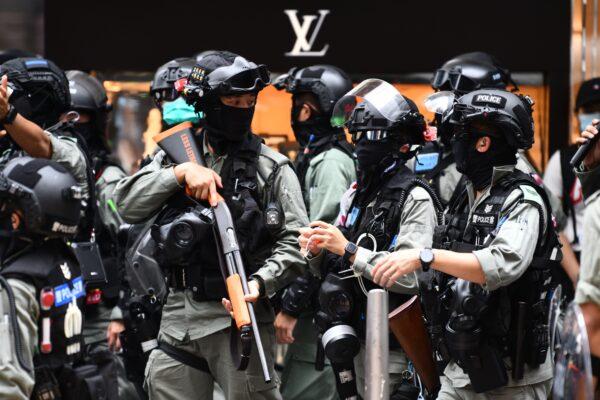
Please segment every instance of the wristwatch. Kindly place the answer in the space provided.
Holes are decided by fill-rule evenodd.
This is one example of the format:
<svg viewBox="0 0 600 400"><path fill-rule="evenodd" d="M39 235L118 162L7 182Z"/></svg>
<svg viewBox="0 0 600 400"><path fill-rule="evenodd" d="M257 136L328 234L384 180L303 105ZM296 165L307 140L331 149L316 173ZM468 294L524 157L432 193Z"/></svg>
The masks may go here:
<svg viewBox="0 0 600 400"><path fill-rule="evenodd" d="M346 264L350 262L350 258L357 253L358 247L355 243L349 242L345 245L345 249L344 254L342 259L345 265Z"/></svg>
<svg viewBox="0 0 600 400"><path fill-rule="evenodd" d="M426 272L430 269L430 267L434 260L434 254L431 248L425 248L420 251L419 256L421 264L422 269L425 273Z"/></svg>
<svg viewBox="0 0 600 400"><path fill-rule="evenodd" d="M5 116L0 122L3 125L9 125L13 123L18 113L16 108L11 104L9 104L9 107L7 112Z"/></svg>

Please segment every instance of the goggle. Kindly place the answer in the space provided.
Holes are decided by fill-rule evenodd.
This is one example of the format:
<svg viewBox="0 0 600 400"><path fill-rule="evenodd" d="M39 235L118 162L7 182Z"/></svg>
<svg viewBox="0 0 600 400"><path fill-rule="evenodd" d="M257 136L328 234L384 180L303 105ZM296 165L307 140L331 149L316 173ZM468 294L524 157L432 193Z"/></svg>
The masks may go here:
<svg viewBox="0 0 600 400"><path fill-rule="evenodd" d="M368 130L364 131L359 131L352 133L352 142L356 143L364 138L369 141L375 141L382 140L390 136L389 132L385 130Z"/></svg>
<svg viewBox="0 0 600 400"><path fill-rule="evenodd" d="M438 90L447 90L469 92L475 90L479 87L479 84L471 79L465 76L460 72L453 70L448 71L439 69L441 70L437 70L432 80L432 87Z"/></svg>
<svg viewBox="0 0 600 400"><path fill-rule="evenodd" d="M220 69L215 70L207 76L208 84L214 88L212 89L222 89L226 91L232 91L247 92L258 91L271 83L268 68L264 65L259 65L255 68L249 69L240 72L220 82L219 76L223 71ZM212 81L217 82L213 87Z"/></svg>

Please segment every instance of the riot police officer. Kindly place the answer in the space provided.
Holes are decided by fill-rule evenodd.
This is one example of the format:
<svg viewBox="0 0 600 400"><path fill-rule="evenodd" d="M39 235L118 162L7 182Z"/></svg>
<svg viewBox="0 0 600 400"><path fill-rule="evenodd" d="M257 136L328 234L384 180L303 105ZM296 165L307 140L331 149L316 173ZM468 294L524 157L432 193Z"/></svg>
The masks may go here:
<svg viewBox="0 0 600 400"><path fill-rule="evenodd" d="M330 121L336 101L352 89L352 82L341 69L328 65L316 65L304 68L293 68L286 74L280 76L274 86L292 93L291 121L294 133L300 147L295 165L310 220L318 220L333 223L339 212L339 199L356 179L353 148L346 140L344 130L332 127ZM280 343L290 344L287 350L282 378L282 396L287 399L329 399L335 397L335 382L329 366L324 366L323 372L315 369L317 333L313 323L316 294L319 286L318 279L309 271L302 277L297 279L283 294L281 310L275 321L277 338Z"/></svg>
<svg viewBox="0 0 600 400"><path fill-rule="evenodd" d="M5 163L14 156L25 154L35 157L46 158L56 161L72 172L86 198L88 194L87 165L84 155L74 139L57 133L50 133L52 127L57 124L62 113L70 108L70 94L66 75L52 61L40 58L17 58L6 62L0 66L0 123L7 134L1 139L3 151L0 163Z"/></svg>
<svg viewBox="0 0 600 400"><path fill-rule="evenodd" d="M305 271L305 262L294 244L300 228L308 223L298 182L287 159L263 145L259 137L251 133L250 128L258 93L271 81L265 65L258 65L230 52L216 51L203 57L188 79L187 99L205 115L202 129L196 140L206 167L193 163L173 164L162 151L157 153L151 163L134 175L119 182L115 191L115 199L120 213L127 222L136 223L145 220L162 208L154 224L164 231L189 205L183 195L182 185L198 200L210 200L210 205L216 205L216 196L219 191L232 209L239 239L248 272L251 295L247 296L248 301L259 301L256 307L262 338L272 376L275 339L273 329L273 314L265 299ZM187 264L175 264L159 251L156 255L171 274L169 298L163 309L159 338L160 350L153 350L148 361L146 385L150 398L171 399L211 398L213 383L218 382L228 399L280 398L276 376L267 384L263 379L257 357L251 357L246 371L237 371L229 356L229 327L232 319L219 302L226 294L217 259L216 246L202 246L210 241L198 241ZM266 205L279 209L280 226L268 225L263 215Z"/></svg>
<svg viewBox="0 0 600 400"><path fill-rule="evenodd" d="M548 397L552 375L552 361L548 355L547 301L551 268L560 261L560 250L546 194L531 176L515 169L517 149L528 149L533 143L532 101L526 97L500 90L485 90L481 89L462 96L451 109L449 117L454 127L453 151L459 171L468 179L467 187L449 207L446 225L436 231L434 247L399 251L379 261L373 271L374 281L387 287L399 277L419 271L432 271L423 274L421 295L437 359L446 364L438 399L476 399L497 396L535 399Z"/></svg>
<svg viewBox="0 0 600 400"><path fill-rule="evenodd" d="M108 353L109 349L120 350L119 334L124 330L121 311L117 304L124 280L123 269L118 263L117 235L122 222L112 198L112 193L118 181L127 176L116 161L112 159L106 129L110 107L104 87L98 79L81 71L71 70L66 72L71 96L70 110L77 113L71 122L69 113L64 114L62 119L65 123L60 131L77 139L85 153L93 172L93 182L95 186L94 219L94 239L99 249L108 283L99 288L89 289L86 295L85 310L86 318L83 331L88 353L104 360L112 360L109 365L106 361L107 369L115 370L120 398L137 398L135 390L127 380L122 363L119 358Z"/></svg>
<svg viewBox="0 0 600 400"><path fill-rule="evenodd" d="M346 126L352 135L358 162L358 181L342 198L340 216L336 226L320 221L315 221L302 231L299 241L301 247L309 252L311 270L326 275L319 294L320 311L317 315L317 323L322 333L321 343L335 373L339 395L343 399L355 398L357 389L364 396L364 344L366 301L367 290L376 286L366 280L372 279L368 266L395 249L410 249L429 245L432 241L439 203L432 189L418 178L404 165L424 142L426 124L416 105L386 82L376 79L369 79L360 84L338 101L332 120L338 126ZM411 393L410 398L417 398L419 390L412 385L406 354L397 344L390 348L390 392L396 395ZM416 277L412 275L398 281L390 292L390 309L396 308L418 291ZM356 279L348 280L353 275L346 276L352 270Z"/></svg>
<svg viewBox="0 0 600 400"><path fill-rule="evenodd" d="M2 319L0 331L1 355L0 392L4 398L25 399L62 398L94 399L91 394L106 396L106 388L100 385L102 378L88 370L89 385L85 383L83 373L72 364L81 357L83 349L82 326L82 309L85 291L79 266L65 239L72 238L77 231L82 207L82 192L73 176L61 165L53 161L28 157L17 157L9 161L0 174L0 215L2 227L0 283L1 309Z"/></svg>
<svg viewBox="0 0 600 400"><path fill-rule="evenodd" d="M463 95L471 91L483 88L494 88L505 89L511 84L517 87L513 82L509 71L502 67L494 57L484 52L472 52L459 55L447 61L435 72L430 85L436 92L443 91L450 91L459 96ZM428 142L415 160L412 166L415 173L428 181L444 205L448 204L460 180L462 174L456 170L456 166L453 154L451 150L452 127L444 121L441 114L437 113L434 116L434 123L437 128L438 141Z"/></svg>
<svg viewBox="0 0 600 400"><path fill-rule="evenodd" d="M150 85L150 95L161 112L163 126L163 130L182 122L187 121L198 123L200 117L195 111L193 106L187 104L175 87L175 82L183 78L187 78L195 64L195 59L186 57L180 57L169 61L158 68Z"/></svg>

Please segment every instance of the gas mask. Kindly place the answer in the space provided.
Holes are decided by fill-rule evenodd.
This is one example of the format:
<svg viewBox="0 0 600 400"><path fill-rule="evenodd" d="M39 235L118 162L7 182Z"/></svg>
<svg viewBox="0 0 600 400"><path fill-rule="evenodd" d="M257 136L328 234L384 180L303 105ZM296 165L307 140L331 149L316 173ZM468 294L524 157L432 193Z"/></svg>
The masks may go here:
<svg viewBox="0 0 600 400"><path fill-rule="evenodd" d="M338 393L341 398L352 398L356 393L356 385L353 359L360 352L360 342L354 329L350 324L354 311L354 301L351 283L343 279L337 273L329 273L322 284L319 293L319 301L320 309L314 319L321 333L319 345L323 347L324 353L331 362L334 371Z"/></svg>

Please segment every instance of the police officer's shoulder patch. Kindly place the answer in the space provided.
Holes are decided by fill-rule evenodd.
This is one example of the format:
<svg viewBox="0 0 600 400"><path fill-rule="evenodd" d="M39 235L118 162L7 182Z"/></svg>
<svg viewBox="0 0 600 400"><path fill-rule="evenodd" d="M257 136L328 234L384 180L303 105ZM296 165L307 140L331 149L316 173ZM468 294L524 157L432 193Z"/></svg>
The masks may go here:
<svg viewBox="0 0 600 400"><path fill-rule="evenodd" d="M410 192L410 194L415 201L426 201L431 200L431 198L428 192L423 188L419 186L415 186Z"/></svg>
<svg viewBox="0 0 600 400"><path fill-rule="evenodd" d="M539 194L534 188L529 185L520 185L519 188L523 194L523 200L537 203L541 205L545 204L544 203L542 198Z"/></svg>
<svg viewBox="0 0 600 400"><path fill-rule="evenodd" d="M265 157L272 161L272 162L282 166L286 164L290 164L291 163L289 159L285 156L275 151L269 147L263 144L261 146L260 156Z"/></svg>

